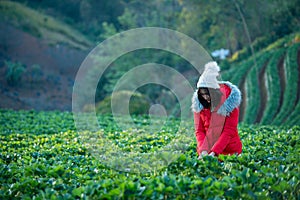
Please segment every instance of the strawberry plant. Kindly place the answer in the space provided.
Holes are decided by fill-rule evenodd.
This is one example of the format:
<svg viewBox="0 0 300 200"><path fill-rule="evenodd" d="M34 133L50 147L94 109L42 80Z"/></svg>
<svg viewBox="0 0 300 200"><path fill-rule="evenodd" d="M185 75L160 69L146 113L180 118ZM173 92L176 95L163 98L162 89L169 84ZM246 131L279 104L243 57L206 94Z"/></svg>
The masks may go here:
<svg viewBox="0 0 300 200"><path fill-rule="evenodd" d="M88 149L84 139L90 132L77 132L73 122L72 113L60 112L11 111L1 110L0 159L0 199L240 199L299 199L300 184L299 165L299 140L300 126L289 127L242 125L238 127L243 144L243 153L239 156L232 156L206 157L202 160L197 160L195 140L191 140L188 147L175 160L159 170L154 170L147 173L131 173L114 169L95 157ZM148 117L134 117L135 123L140 125L138 129L121 130L113 120L112 116L101 115L98 120L103 127L99 131L116 147L128 152L132 151L140 155L144 153L155 152L172 142L176 137L176 133L193 132L193 120L186 121L183 128L178 126L179 119L171 119L158 131L150 133L143 127L150 123Z"/></svg>

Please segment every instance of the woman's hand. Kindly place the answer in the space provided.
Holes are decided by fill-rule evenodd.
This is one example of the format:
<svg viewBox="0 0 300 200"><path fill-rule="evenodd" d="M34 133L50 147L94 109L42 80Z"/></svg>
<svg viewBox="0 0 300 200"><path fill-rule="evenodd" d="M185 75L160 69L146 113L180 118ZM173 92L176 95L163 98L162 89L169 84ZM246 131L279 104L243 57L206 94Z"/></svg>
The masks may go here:
<svg viewBox="0 0 300 200"><path fill-rule="evenodd" d="M211 156L214 157L215 155L215 153L214 152L210 152L208 155L207 151L202 151L198 158L199 160L202 159L204 158L202 157L209 155L207 156Z"/></svg>
<svg viewBox="0 0 300 200"><path fill-rule="evenodd" d="M203 158L204 156L208 155L207 151L202 151L198 158L199 160Z"/></svg>
<svg viewBox="0 0 300 200"><path fill-rule="evenodd" d="M216 153L212 152L208 155L211 156L212 156L212 157L216 155L214 154Z"/></svg>

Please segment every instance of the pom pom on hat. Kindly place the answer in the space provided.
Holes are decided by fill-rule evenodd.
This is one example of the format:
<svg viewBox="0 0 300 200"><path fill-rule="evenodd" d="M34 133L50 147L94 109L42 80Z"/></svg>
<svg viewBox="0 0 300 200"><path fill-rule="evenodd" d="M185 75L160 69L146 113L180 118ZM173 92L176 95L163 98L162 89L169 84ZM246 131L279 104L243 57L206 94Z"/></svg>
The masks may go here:
<svg viewBox="0 0 300 200"><path fill-rule="evenodd" d="M214 61L212 61L205 64L205 68L202 74L199 79L197 84L197 88L202 87L212 88L216 89L221 87L219 85L218 82L217 77L219 74L220 68L216 62Z"/></svg>

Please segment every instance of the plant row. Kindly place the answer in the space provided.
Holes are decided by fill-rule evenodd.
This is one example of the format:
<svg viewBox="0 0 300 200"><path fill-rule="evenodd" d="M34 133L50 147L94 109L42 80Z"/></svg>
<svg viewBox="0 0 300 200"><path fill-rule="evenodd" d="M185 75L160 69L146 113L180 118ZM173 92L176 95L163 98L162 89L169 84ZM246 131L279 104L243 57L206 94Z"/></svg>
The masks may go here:
<svg viewBox="0 0 300 200"><path fill-rule="evenodd" d="M230 80L233 84L237 85L241 85L241 83L243 79L244 76L245 78L247 74L250 69L254 64L254 60L252 58L234 66L228 70L226 71L222 74L222 78L225 80Z"/></svg>
<svg viewBox="0 0 300 200"><path fill-rule="evenodd" d="M266 71L266 79L268 95L268 102L267 104L260 123L263 124L267 124L271 123L277 112L277 111L280 107L280 96L282 92L281 86L280 83L279 71L278 67L281 57L282 59L283 54L285 51L284 49L280 49L274 51L272 56L267 66Z"/></svg>
<svg viewBox="0 0 300 200"><path fill-rule="evenodd" d="M258 113L259 106L261 102L261 98L260 94L261 88L262 87L259 83L259 73L261 73L262 68L266 65L270 55L269 53L264 53L266 54L263 54L258 58L255 66L253 66L247 75L246 84L246 99L244 99L244 101L246 100L246 106L245 113L244 122L250 124L254 123L257 117ZM260 84L265 84L263 83L262 83Z"/></svg>
<svg viewBox="0 0 300 200"><path fill-rule="evenodd" d="M264 124L272 124L276 125L285 124L299 124L298 116L299 110L298 111L299 87L298 85L299 81L298 53L299 49L298 34L292 34L273 43L255 55L244 61L236 64L222 73L222 78L226 79L239 86L243 92L244 110L245 114L244 115L242 121L249 124L255 123ZM260 80L262 74L265 79Z"/></svg>
<svg viewBox="0 0 300 200"><path fill-rule="evenodd" d="M300 111L300 102L298 102L298 103L294 109L294 110L289 116L285 123L285 124L290 125L299 124L300 119L299 115Z"/></svg>

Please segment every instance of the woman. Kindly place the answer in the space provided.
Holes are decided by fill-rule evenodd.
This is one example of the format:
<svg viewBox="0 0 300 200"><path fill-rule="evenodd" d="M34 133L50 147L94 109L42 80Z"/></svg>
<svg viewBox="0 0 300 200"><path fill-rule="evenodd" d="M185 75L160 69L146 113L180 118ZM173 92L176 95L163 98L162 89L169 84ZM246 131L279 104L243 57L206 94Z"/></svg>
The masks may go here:
<svg viewBox="0 0 300 200"><path fill-rule="evenodd" d="M229 82L221 82L217 81L217 77L219 74L220 69L216 62L210 62L205 65L204 71L201 75L197 84L197 89L192 98L192 109L194 113L194 117L195 133L197 141L197 151L200 160L205 155L217 156L221 154L227 155L228 154L240 154L242 151L242 144L237 130L239 114L239 106L241 102L241 93L236 86Z"/></svg>

